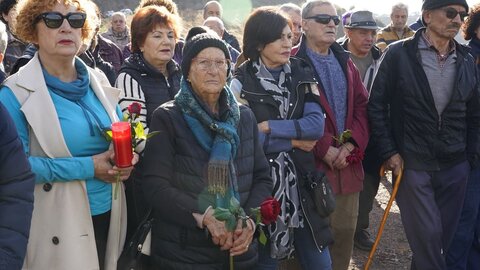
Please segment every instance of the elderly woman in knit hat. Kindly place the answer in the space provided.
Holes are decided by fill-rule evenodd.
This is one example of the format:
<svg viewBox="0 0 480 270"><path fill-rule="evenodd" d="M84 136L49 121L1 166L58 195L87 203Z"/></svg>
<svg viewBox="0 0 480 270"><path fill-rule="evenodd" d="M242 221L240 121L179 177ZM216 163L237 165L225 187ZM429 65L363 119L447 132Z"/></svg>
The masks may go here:
<svg viewBox="0 0 480 270"><path fill-rule="evenodd" d="M257 257L257 241L252 241L256 223L249 219L244 223L239 221L236 229L232 232L227 229L224 222L216 219L213 215L217 207L228 207L232 197L236 198L248 214L250 209L258 206L272 193L272 182L267 161L258 140L257 124L253 114L247 107L239 106L226 84L227 78L230 71L230 55L224 42L211 34L205 33L194 36L185 43L182 65L183 76L180 89L174 100L161 105L153 114L150 125L150 131L159 131L158 135L151 138L147 143L144 154L144 177L142 185L147 202L151 205L155 222L152 231L152 262L155 267L163 269L224 269L228 266L229 256L235 256L235 269L246 269L255 265Z"/></svg>

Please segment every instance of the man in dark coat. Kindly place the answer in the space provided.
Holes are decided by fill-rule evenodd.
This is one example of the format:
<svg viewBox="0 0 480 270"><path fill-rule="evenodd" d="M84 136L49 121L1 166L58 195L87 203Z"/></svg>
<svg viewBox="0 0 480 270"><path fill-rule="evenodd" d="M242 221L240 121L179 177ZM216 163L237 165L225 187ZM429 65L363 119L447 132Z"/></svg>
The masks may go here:
<svg viewBox="0 0 480 270"><path fill-rule="evenodd" d="M480 103L478 74L473 57L469 53L467 48L457 43L454 39L469 9L465 0L424 0L422 8L422 19L426 28L419 29L412 38L392 44L386 51L373 84L368 108L368 112L373 138L385 163L385 169L392 170L395 178L403 169L403 177L397 195L397 202L399 206L406 235L413 253L412 269L433 270L447 270L445 258L459 220L469 173L472 168L478 167L480 152L479 148L480 134Z"/></svg>
<svg viewBox="0 0 480 270"><path fill-rule="evenodd" d="M4 107L0 102L0 210L0 270L12 270L21 269L24 260L29 233L33 207L33 192L35 183L35 179L17 133L15 125Z"/></svg>

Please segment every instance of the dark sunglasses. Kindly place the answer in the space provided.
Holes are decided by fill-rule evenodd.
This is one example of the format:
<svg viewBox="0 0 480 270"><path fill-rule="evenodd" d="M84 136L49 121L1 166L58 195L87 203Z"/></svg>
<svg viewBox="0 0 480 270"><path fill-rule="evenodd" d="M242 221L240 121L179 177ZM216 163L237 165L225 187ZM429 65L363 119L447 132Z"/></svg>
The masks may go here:
<svg viewBox="0 0 480 270"><path fill-rule="evenodd" d="M47 27L52 29L56 29L60 27L63 23L64 19L66 19L72 28L82 28L84 24L86 19L86 15L85 13L77 12L71 12L66 15L64 15L58 12L47 12L40 14L37 18L37 23L42 18L44 22Z"/></svg>
<svg viewBox="0 0 480 270"><path fill-rule="evenodd" d="M331 19L333 21L335 25L339 25L340 21L340 20L339 16L335 15L331 16L332 15L323 14L319 14L317 15L304 18L307 19L311 19L315 20L316 23L325 24L325 25L329 23Z"/></svg>
<svg viewBox="0 0 480 270"><path fill-rule="evenodd" d="M460 18L462 22L463 22L468 15L468 13L466 12L460 12L454 8L450 7L449 7L441 9L445 12L445 14L448 19L452 19L456 18L457 15L460 15Z"/></svg>

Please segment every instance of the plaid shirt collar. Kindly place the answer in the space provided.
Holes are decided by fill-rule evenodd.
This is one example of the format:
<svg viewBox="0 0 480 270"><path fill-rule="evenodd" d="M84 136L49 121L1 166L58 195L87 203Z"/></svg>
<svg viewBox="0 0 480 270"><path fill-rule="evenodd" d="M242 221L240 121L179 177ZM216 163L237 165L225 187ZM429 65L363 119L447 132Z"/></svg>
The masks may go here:
<svg viewBox="0 0 480 270"><path fill-rule="evenodd" d="M455 42L452 40L449 41L449 48L447 53L443 55L441 54L440 53L437 48L435 48L425 31L423 32L422 33L422 37L428 48L429 48L435 51L436 53L437 60L441 68L442 67L443 67L448 57L454 53L455 53L456 49Z"/></svg>

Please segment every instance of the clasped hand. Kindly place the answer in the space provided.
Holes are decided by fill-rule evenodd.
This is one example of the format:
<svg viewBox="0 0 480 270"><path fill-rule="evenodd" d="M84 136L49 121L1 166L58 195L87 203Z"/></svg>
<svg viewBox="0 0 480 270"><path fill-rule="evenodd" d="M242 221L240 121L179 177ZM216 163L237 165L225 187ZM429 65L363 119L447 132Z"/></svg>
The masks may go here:
<svg viewBox="0 0 480 270"><path fill-rule="evenodd" d="M249 246L253 239L253 235L255 230L254 222L249 218L246 223L246 227L243 227L243 221L239 220L237 224L237 228L232 232L228 231L225 226L225 222L217 220L213 215L214 211L212 208L206 214L203 220L203 224L208 230L212 237L213 243L220 246L221 250L229 250L231 256L235 256L240 255L244 253L248 250Z"/></svg>
<svg viewBox="0 0 480 270"><path fill-rule="evenodd" d="M338 148L333 146L330 146L325 155L323 159L324 162L328 165L331 170L335 169L340 170L345 168L350 164L346 161L346 157L351 154L350 153L351 149L355 148L354 147L351 143L348 142Z"/></svg>

